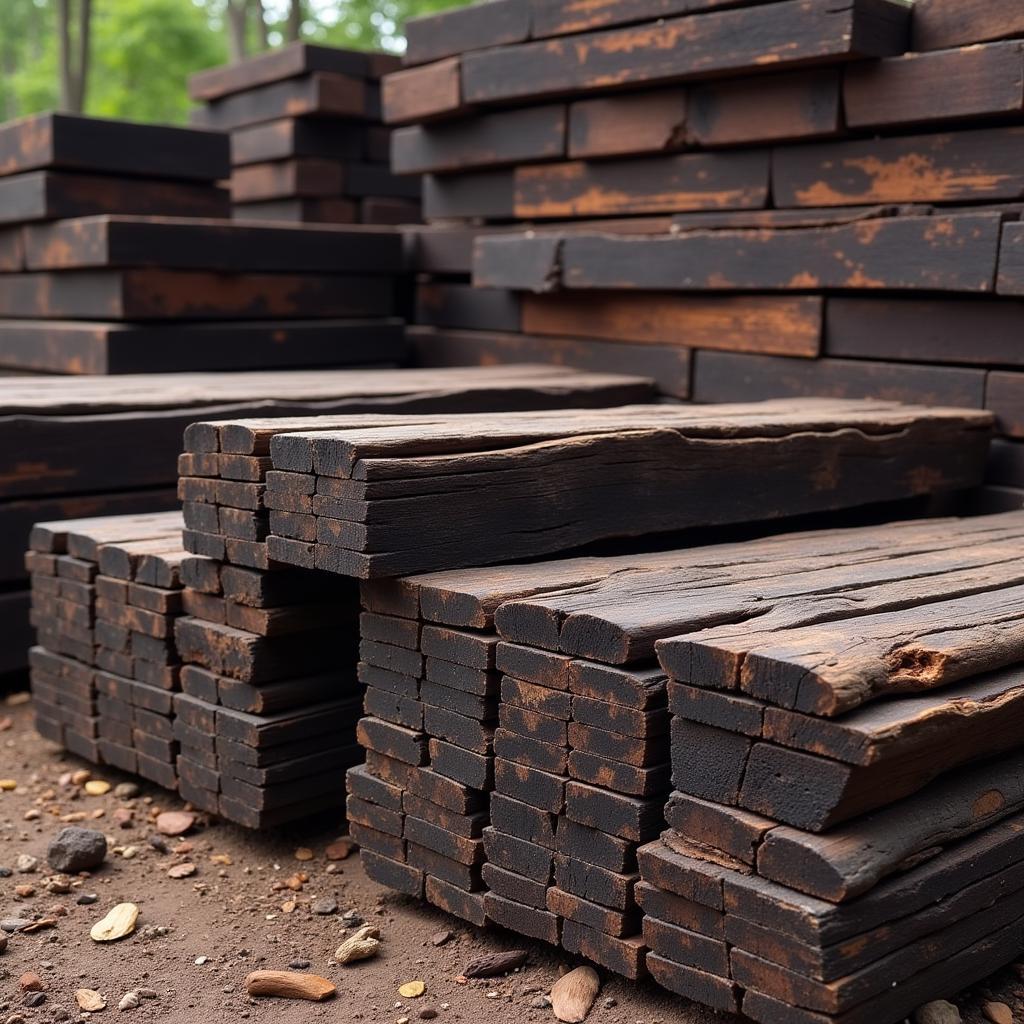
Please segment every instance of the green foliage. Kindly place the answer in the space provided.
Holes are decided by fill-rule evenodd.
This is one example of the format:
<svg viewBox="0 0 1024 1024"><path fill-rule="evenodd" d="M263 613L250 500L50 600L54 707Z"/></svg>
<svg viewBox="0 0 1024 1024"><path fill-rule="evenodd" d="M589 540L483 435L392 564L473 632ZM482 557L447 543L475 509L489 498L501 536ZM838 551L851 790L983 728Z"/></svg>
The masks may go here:
<svg viewBox="0 0 1024 1024"><path fill-rule="evenodd" d="M190 73L228 61L225 19L226 0L93 0L91 56L86 97L86 113L151 122L186 123L189 107L185 83ZM7 119L57 107L59 94L56 0L0 0L0 119ZM302 38L331 45L362 49L384 49L399 53L404 47L402 28L406 18L464 4L470 0L304 0ZM262 0L269 44L278 46L284 39L288 0ZM255 20L248 31L249 50L255 53L264 45Z"/></svg>

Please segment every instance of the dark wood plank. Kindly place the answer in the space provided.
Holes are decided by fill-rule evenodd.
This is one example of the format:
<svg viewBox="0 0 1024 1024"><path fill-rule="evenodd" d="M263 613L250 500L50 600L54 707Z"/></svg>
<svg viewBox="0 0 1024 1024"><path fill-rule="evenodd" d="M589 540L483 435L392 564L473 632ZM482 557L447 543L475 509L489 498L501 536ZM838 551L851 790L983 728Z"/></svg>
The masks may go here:
<svg viewBox="0 0 1024 1024"><path fill-rule="evenodd" d="M838 206L864 203L1009 200L1018 199L1024 192L1024 178L1020 170L1020 155L1024 147L1024 128L1009 127L971 130L963 132L826 143L775 149L772 160L773 197L777 206Z"/></svg>
<svg viewBox="0 0 1024 1024"><path fill-rule="evenodd" d="M561 158L565 154L566 110L565 105L552 105L482 115L477 117L434 125L416 125L397 129L392 135L391 166L395 173L453 172L476 168ZM504 0L489 0L496 4Z"/></svg>
<svg viewBox="0 0 1024 1024"><path fill-rule="evenodd" d="M578 162L520 167L515 170L514 213L518 219L546 219L664 213L693 210L764 207L768 199L768 154L764 150L723 154L694 154L596 163Z"/></svg>
<svg viewBox="0 0 1024 1024"><path fill-rule="evenodd" d="M1024 44L1013 41L920 54L914 53L849 67L845 72L843 84L843 102L847 126L853 128L874 128L924 124L931 122L1019 114L1024 106ZM915 24L921 11L915 9Z"/></svg>
<svg viewBox="0 0 1024 1024"><path fill-rule="evenodd" d="M467 102L507 101L603 87L651 83L754 70L769 65L774 69L867 56L886 56L905 51L910 11L887 4L852 3L830 9L796 0L786 3L672 19L637 29L619 29L556 40L501 47L463 57L463 89Z"/></svg>
<svg viewBox="0 0 1024 1024"><path fill-rule="evenodd" d="M405 64L420 64L469 51L505 44L520 42L531 36L531 3L527 0L491 0L486 6L482 4L410 18L406 24L407 47L404 57Z"/></svg>
<svg viewBox="0 0 1024 1024"><path fill-rule="evenodd" d="M422 122L463 112L465 108L462 99L461 66L460 57L448 57L429 64L405 69L386 76L383 80L381 90L382 119L389 124Z"/></svg>
<svg viewBox="0 0 1024 1024"><path fill-rule="evenodd" d="M956 46L1014 37L1024 33L1024 13L1013 0L921 0L913 12L911 48L916 51L938 50Z"/></svg>

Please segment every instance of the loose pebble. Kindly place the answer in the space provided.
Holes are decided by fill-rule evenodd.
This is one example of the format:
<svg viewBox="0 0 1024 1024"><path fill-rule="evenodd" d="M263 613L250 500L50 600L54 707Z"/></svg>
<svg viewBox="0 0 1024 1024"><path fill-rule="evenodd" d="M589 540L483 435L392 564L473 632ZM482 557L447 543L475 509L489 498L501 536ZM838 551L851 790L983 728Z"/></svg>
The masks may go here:
<svg viewBox="0 0 1024 1024"><path fill-rule="evenodd" d="M311 861L314 857L313 851L309 848L302 847L295 849L294 856L295 859L302 862Z"/></svg>
<svg viewBox="0 0 1024 1024"><path fill-rule="evenodd" d="M958 1008L953 1004L945 1000L936 1000L922 1005L915 1011L914 1018L915 1024L960 1024L962 1019Z"/></svg>
<svg viewBox="0 0 1024 1024"><path fill-rule="evenodd" d="M995 1001L987 1001L982 1004L982 1011L985 1017L994 1024L1014 1024L1012 1011L1006 1003Z"/></svg>
<svg viewBox="0 0 1024 1024"><path fill-rule="evenodd" d="M101 796L107 794L112 788L110 783L104 780L88 780L83 787L86 793L92 796Z"/></svg>
<svg viewBox="0 0 1024 1024"><path fill-rule="evenodd" d="M167 811L158 815L155 823L157 830L163 835L173 837L183 835L195 826L196 816L190 812L180 811Z"/></svg>
<svg viewBox="0 0 1024 1024"><path fill-rule="evenodd" d="M87 1012L99 1012L106 1008L106 1001L99 991L91 989L82 988L75 991L75 1000L80 1009Z"/></svg>
<svg viewBox="0 0 1024 1024"><path fill-rule="evenodd" d="M167 872L168 877L175 879L181 879L189 877L195 874L197 869L194 863L186 862L171 867Z"/></svg>
<svg viewBox="0 0 1024 1024"><path fill-rule="evenodd" d="M333 898L327 897L321 897L313 902L311 908L312 912L319 915L330 915L336 913L338 909L338 904Z"/></svg>
<svg viewBox="0 0 1024 1024"><path fill-rule="evenodd" d="M119 940L132 934L135 930L139 912L138 907L134 904L125 902L117 905L111 909L106 916L94 925L90 932L91 938L97 942L107 942Z"/></svg>
<svg viewBox="0 0 1024 1024"><path fill-rule="evenodd" d="M107 854L107 842L103 833L95 830L69 825L56 834L50 842L47 851L47 860L51 868L59 872L71 874L94 870L102 864Z"/></svg>
<svg viewBox="0 0 1024 1024"><path fill-rule="evenodd" d="M417 998L423 995L425 991L425 983L419 980L414 980L403 984L398 989L399 995L405 998Z"/></svg>
<svg viewBox="0 0 1024 1024"><path fill-rule="evenodd" d="M136 992L128 992L119 1000L118 1007L118 1011L127 1011L139 1007L140 1003L140 999Z"/></svg>

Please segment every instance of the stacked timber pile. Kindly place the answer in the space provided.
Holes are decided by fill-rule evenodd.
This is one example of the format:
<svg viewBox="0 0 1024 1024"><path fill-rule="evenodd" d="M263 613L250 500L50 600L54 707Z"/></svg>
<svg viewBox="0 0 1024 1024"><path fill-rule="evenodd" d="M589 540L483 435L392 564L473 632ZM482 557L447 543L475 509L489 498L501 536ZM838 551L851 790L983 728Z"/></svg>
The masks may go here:
<svg viewBox="0 0 1024 1024"><path fill-rule="evenodd" d="M652 384L639 378L611 378L548 367L511 367L498 369L301 371L222 374L127 375L112 377L0 377L0 604L0 677L24 669L30 644L28 575L23 560L30 529L36 522L171 509L176 507L177 461L185 428L196 421L237 417L275 417L380 410L467 410L571 407L645 401L654 396Z"/></svg>
<svg viewBox="0 0 1024 1024"><path fill-rule="evenodd" d="M928 998L951 994L1019 955L1020 828L1021 569L1024 517L1006 514L967 520L920 521L786 536L687 550L448 572L364 583L363 659L374 658L373 685L396 696L391 707L376 698L360 728L368 762L349 777L369 869L379 881L478 921L480 917L561 946L633 978L649 972L667 988L709 1005L766 1021L897 1021ZM459 690L464 667L422 654L442 636L445 652L489 652L491 706L477 723L467 714L461 728L494 729L488 768L469 790L427 725L429 685ZM475 854L450 899L438 887L457 851ZM433 849L451 851L441 859L421 855L425 817ZM434 779L431 798L415 788L420 778ZM417 698L414 654L423 666Z"/></svg>
<svg viewBox="0 0 1024 1024"><path fill-rule="evenodd" d="M42 735L94 763L111 764L171 788L176 787L175 754L171 726L172 694L178 683L178 660L173 643L174 618L182 612L180 573L182 558L180 512L101 517L35 524L25 562L31 578L31 620L36 632L36 645L28 652L37 729Z"/></svg>
<svg viewBox="0 0 1024 1024"><path fill-rule="evenodd" d="M202 557L190 557L182 564L184 614L174 622L174 636L181 661L180 691L174 694L174 737L181 747L177 762L180 794L194 805L251 828L269 827L314 813L339 809L346 769L362 758L354 735L359 703L354 644L345 645L344 623L355 620L357 602L348 582L301 570L267 571L240 568Z"/></svg>
<svg viewBox="0 0 1024 1024"><path fill-rule="evenodd" d="M771 0L736 5L699 0L659 3L496 0L410 22L407 67L384 79L385 117L395 125L394 169L425 174L425 229L416 237L422 271L420 324L410 335L426 364L542 359L591 366L598 358L620 365L623 349L670 394L704 403L801 395L880 398L990 409L998 414L1001 443L994 447L986 501L1019 508L1024 495L1021 328L1022 199L1024 22L1015 1L920 0L910 5ZM442 243L456 232L478 235L473 281L479 291L466 292L465 257L457 268L430 259L435 229Z"/></svg>
<svg viewBox="0 0 1024 1024"><path fill-rule="evenodd" d="M385 224L416 223L420 215L420 181L395 177L388 168L390 132L381 122L380 77L398 67L397 57L302 43L294 43L231 65L199 72L189 79L189 97L205 105L193 111L192 123L231 133L231 199L235 218L329 224Z"/></svg>
<svg viewBox="0 0 1024 1024"><path fill-rule="evenodd" d="M16 231L23 272L0 277L0 365L64 373L119 373L395 364L404 357L403 325L398 316L403 259L401 239L389 229L237 224L223 220L102 215L27 225Z"/></svg>
<svg viewBox="0 0 1024 1024"><path fill-rule="evenodd" d="M276 433L269 445L271 462L301 494L323 496L299 516L278 517L266 542L270 559L366 579L534 557L608 539L772 519L849 508L970 487L980 481L979 463L987 453L991 415L967 410L921 408L884 402L799 399L701 408L692 406L639 406L597 410L368 419L337 428ZM884 461L885 473L864 473L863 466Z"/></svg>

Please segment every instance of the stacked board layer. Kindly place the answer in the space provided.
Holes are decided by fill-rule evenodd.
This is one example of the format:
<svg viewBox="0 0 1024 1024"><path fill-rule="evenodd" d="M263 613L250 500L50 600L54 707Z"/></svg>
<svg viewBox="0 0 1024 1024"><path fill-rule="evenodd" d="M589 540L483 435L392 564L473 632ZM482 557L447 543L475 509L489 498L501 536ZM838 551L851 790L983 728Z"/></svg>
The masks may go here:
<svg viewBox="0 0 1024 1024"><path fill-rule="evenodd" d="M236 224L227 220L102 215L58 220L6 230L20 265L0 277L0 364L25 369L82 374L394 365L405 355L400 297L404 261L401 239L388 228Z"/></svg>
<svg viewBox="0 0 1024 1024"><path fill-rule="evenodd" d="M363 583L363 666L368 716L359 726L367 764L349 775L350 805L373 877L479 923L483 919L561 946L629 977L646 976L698 1002L765 1021L900 1021L920 1003L953 993L1020 955L1020 822L1021 513L969 519L920 521L779 537L679 551L456 571Z"/></svg>
<svg viewBox="0 0 1024 1024"><path fill-rule="evenodd" d="M177 792L194 805L251 828L264 827L338 807L346 768L360 760L355 739L356 685L353 653L338 642L338 626L355 618L354 595L347 581L297 570L274 572L240 569L188 554L182 547L183 519L177 512L36 524L26 558L32 585L32 619L38 643L28 652L37 729L42 735L87 760L134 773Z"/></svg>
<svg viewBox="0 0 1024 1024"><path fill-rule="evenodd" d="M719 403L803 395L874 398L991 409L1000 422L981 508L1020 507L1024 498L1021 348L1021 157L1024 152L1024 27L1017 4L922 0L911 5L803 0L559 3L546 0L497 0L411 21L405 68L383 80L384 116L397 126L391 153L395 171L423 175L426 227L416 234L419 302L410 338L423 365L529 359L606 368L634 364L674 397ZM450 260L459 231L466 247L478 238L471 290L464 253Z"/></svg>
<svg viewBox="0 0 1024 1024"><path fill-rule="evenodd" d="M386 55L296 43L226 66L200 72L189 78L189 97L203 105L192 112L192 123L230 133L232 169L230 183L233 216L239 219L285 221L294 223L381 224L416 223L420 215L420 180L396 177L389 168L390 131L381 122L380 77L398 67L398 59Z"/></svg>
<svg viewBox="0 0 1024 1024"><path fill-rule="evenodd" d="M613 409L443 417L371 418L333 429L277 433L268 445L276 476L265 503L279 507L276 490L306 495L305 510L275 517L266 546L271 560L365 578L528 558L616 538L775 519L855 507L972 487L981 480L992 416L966 410L920 408L883 402L798 399L700 408L692 406L627 406ZM886 467L884 472L865 473L869 464Z"/></svg>
<svg viewBox="0 0 1024 1024"><path fill-rule="evenodd" d="M234 416L270 418L342 412L361 413L375 409L458 410L551 408L647 401L655 394L650 382L637 378L599 378L574 371L543 366L450 370L279 371L262 373L129 375L110 377L0 377L0 449L3 453L0 480L0 596L0 675L24 669L30 643L28 578L23 559L31 526L36 522L177 508L177 462L185 429L193 422Z"/></svg>

